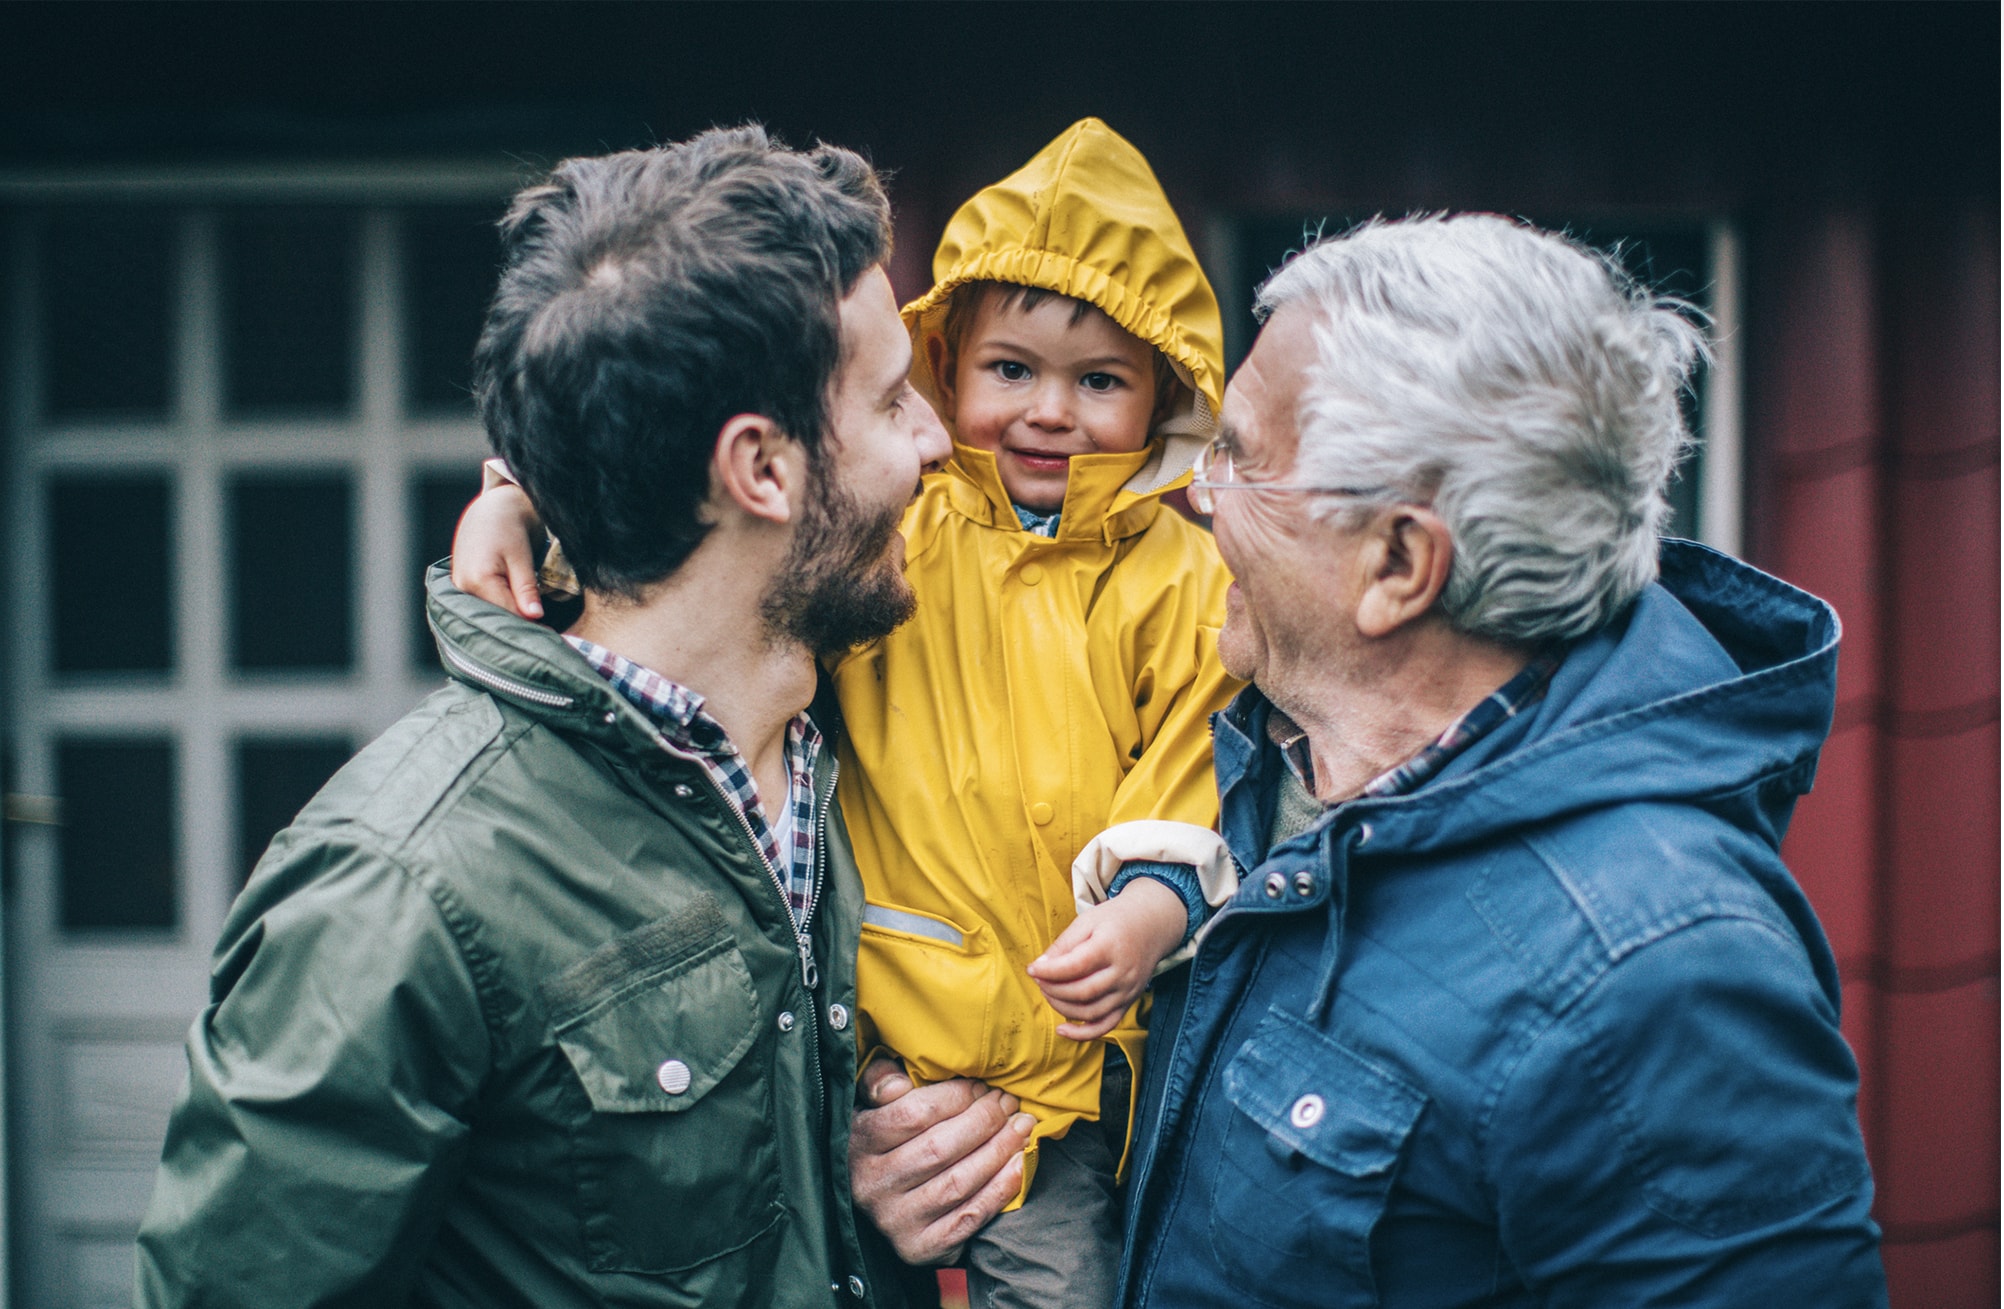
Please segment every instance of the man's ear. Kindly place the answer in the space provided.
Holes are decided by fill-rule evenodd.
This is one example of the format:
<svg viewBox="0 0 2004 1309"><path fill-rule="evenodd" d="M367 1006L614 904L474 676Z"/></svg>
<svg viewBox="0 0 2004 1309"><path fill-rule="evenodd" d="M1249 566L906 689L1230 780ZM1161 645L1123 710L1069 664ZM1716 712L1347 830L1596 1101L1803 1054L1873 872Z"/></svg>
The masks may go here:
<svg viewBox="0 0 2004 1309"><path fill-rule="evenodd" d="M1446 585L1452 564L1453 544L1445 523L1429 508L1401 505L1369 529L1361 563L1368 571L1356 618L1359 632L1370 639L1384 637L1430 612Z"/></svg>
<svg viewBox="0 0 2004 1309"><path fill-rule="evenodd" d="M711 466L713 502L726 511L732 508L750 517L775 524L790 522L805 490L806 470L805 452L770 419L758 414L738 414L727 420L718 433Z"/></svg>
<svg viewBox="0 0 2004 1309"><path fill-rule="evenodd" d="M955 378L952 373L957 362L944 337L937 333L925 337L924 346L938 400L937 411L942 420L952 423L956 402Z"/></svg>

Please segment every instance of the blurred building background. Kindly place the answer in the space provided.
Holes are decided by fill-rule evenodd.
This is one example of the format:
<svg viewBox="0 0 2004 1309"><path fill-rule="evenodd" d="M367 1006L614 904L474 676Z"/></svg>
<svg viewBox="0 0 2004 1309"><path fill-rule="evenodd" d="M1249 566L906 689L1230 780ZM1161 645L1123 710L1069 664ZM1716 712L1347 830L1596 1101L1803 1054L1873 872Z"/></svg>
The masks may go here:
<svg viewBox="0 0 2004 1309"><path fill-rule="evenodd" d="M4 674L7 1263L14 1304L127 1304L135 1232L222 914L267 840L345 757L441 681L417 605L421 565L444 554L484 446L466 394L466 360L494 274L493 220L511 190L563 155L640 145L755 116L798 144L819 137L861 148L894 173L900 294L924 287L932 243L959 199L1011 170L1078 115L1100 114L1151 158L1219 285L1235 361L1250 344L1250 291L1305 233L1381 212L1491 208L1574 230L1713 315L1722 339L1691 407L1705 445L1676 488L1679 526L1832 599L1845 623L1837 725L1785 850L1836 945L1896 1306L1992 1306L1998 1302L1999 20L1996 5L477 5L14 5L0 66L0 536L9 560Z"/></svg>

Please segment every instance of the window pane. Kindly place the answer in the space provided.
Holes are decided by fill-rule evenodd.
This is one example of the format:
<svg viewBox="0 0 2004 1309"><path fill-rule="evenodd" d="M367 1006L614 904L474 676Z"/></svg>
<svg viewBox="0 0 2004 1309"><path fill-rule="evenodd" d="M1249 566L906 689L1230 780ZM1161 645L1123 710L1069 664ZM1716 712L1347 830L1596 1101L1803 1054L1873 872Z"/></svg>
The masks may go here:
<svg viewBox="0 0 2004 1309"><path fill-rule="evenodd" d="M408 356L406 363L407 402L411 410L470 413L471 356L498 278L499 249L494 209L413 210L406 217L405 289Z"/></svg>
<svg viewBox="0 0 2004 1309"><path fill-rule="evenodd" d="M431 470L420 473L412 480L410 537L413 553L410 563L411 586L416 597L411 652L414 667L431 674L439 671L439 657L424 616L424 575L426 567L450 554L453 535L460 514L480 490L481 476L477 467L453 470Z"/></svg>
<svg viewBox="0 0 2004 1309"><path fill-rule="evenodd" d="M120 928L172 928L177 922L175 883L176 839L173 745L170 740L60 741L57 747L62 816L60 839L60 922L65 930Z"/></svg>
<svg viewBox="0 0 2004 1309"><path fill-rule="evenodd" d="M247 740L238 742L236 757L238 797L238 886L244 883L274 836L292 822L295 816L352 754L351 742L341 738L304 738L287 740Z"/></svg>
<svg viewBox="0 0 2004 1309"><path fill-rule="evenodd" d="M47 489L55 670L59 672L165 672L172 667L170 485L166 476L58 479Z"/></svg>
<svg viewBox="0 0 2004 1309"><path fill-rule="evenodd" d="M352 492L346 475L298 474L282 476L246 476L230 485L229 504L232 557L232 660L238 669L345 670L353 663L351 534Z"/></svg>
<svg viewBox="0 0 2004 1309"><path fill-rule="evenodd" d="M230 411L237 414L340 411L349 408L353 396L356 230L352 215L336 210L271 210L236 213L223 224L223 298L226 396Z"/></svg>
<svg viewBox="0 0 2004 1309"><path fill-rule="evenodd" d="M43 226L40 294L45 352L46 407L52 416L164 416L169 406L170 364L169 332L172 241L170 214L145 210L56 211Z"/></svg>

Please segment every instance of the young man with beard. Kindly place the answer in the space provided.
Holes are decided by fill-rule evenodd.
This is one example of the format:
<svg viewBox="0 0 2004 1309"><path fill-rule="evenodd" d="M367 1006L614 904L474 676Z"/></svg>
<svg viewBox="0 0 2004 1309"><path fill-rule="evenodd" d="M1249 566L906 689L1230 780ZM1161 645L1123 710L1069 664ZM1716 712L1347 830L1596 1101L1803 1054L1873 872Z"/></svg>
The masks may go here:
<svg viewBox="0 0 2004 1309"><path fill-rule="evenodd" d="M832 793L837 719L817 690L817 655L886 633L911 612L896 524L925 467L947 456L945 433L906 381L912 355L882 268L891 230L880 184L860 157L828 146L796 154L752 128L708 133L678 146L570 162L518 198L503 226L507 265L477 353L478 399L492 441L565 546L586 594L582 617L563 635L464 596L434 569L428 612L452 683L357 756L275 841L227 920L138 1253L141 1304L829 1305L871 1300L844 1166L856 1055L850 1021L861 894ZM989 1171L1021 1145L1000 1138Z"/></svg>

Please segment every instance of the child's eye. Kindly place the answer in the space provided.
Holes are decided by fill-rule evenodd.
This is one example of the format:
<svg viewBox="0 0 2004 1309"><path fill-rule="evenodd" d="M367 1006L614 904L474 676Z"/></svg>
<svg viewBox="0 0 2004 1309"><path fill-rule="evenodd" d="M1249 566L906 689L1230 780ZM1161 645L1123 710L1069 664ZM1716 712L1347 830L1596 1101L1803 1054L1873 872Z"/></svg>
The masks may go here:
<svg viewBox="0 0 2004 1309"><path fill-rule="evenodd" d="M1026 380L1030 377L1031 370L1025 365L1017 361L1001 360L992 365L998 377L1005 382L1016 382Z"/></svg>
<svg viewBox="0 0 2004 1309"><path fill-rule="evenodd" d="M1115 389L1121 385L1120 379L1110 374L1102 372L1094 372L1083 375L1080 384L1090 391L1102 393Z"/></svg>

